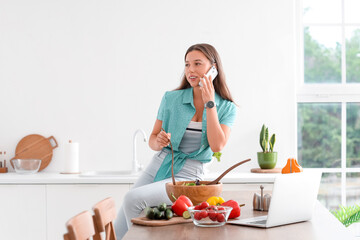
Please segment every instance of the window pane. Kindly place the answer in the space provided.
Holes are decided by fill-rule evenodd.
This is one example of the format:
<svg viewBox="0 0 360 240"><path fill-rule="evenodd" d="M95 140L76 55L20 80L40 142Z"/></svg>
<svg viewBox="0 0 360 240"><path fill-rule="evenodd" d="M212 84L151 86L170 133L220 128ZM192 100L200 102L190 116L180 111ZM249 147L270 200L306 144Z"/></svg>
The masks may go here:
<svg viewBox="0 0 360 240"><path fill-rule="evenodd" d="M303 0L303 19L304 23L341 23L341 0L316 0L318 1L310 0Z"/></svg>
<svg viewBox="0 0 360 240"><path fill-rule="evenodd" d="M304 27L304 83L341 83L341 28L339 27Z"/></svg>
<svg viewBox="0 0 360 240"><path fill-rule="evenodd" d="M360 173L347 173L346 176L346 204L347 206L351 206L355 204L359 204L360 202Z"/></svg>
<svg viewBox="0 0 360 240"><path fill-rule="evenodd" d="M358 0L345 0L344 4L345 16L345 23L360 23L360 16L359 12L360 6L360 1Z"/></svg>
<svg viewBox="0 0 360 240"><path fill-rule="evenodd" d="M349 167L355 167L360 168L360 103L347 103L347 133L346 131L347 139L347 161L346 166Z"/></svg>
<svg viewBox="0 0 360 240"><path fill-rule="evenodd" d="M301 166L309 168L333 168L341 166L341 103L298 103L298 159Z"/></svg>
<svg viewBox="0 0 360 240"><path fill-rule="evenodd" d="M346 70L347 68L346 75L346 81L349 83L359 83L360 81L360 28L359 28L350 27L346 28Z"/></svg>
<svg viewBox="0 0 360 240"><path fill-rule="evenodd" d="M334 210L338 209L338 208L341 203L341 174L339 173L323 173L319 191L318 198L318 199L326 208L330 210Z"/></svg>

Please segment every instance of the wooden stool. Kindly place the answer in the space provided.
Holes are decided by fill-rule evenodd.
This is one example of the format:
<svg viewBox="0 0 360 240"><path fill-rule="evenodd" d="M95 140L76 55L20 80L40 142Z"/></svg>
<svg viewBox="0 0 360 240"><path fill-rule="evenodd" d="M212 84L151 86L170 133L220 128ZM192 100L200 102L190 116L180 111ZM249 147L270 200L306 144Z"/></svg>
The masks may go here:
<svg viewBox="0 0 360 240"><path fill-rule="evenodd" d="M105 232L106 240L116 240L116 236L114 227L113 222L114 221L116 217L116 213L115 202L113 198L109 197L97 203L93 208L93 210L95 214L94 218L95 228L97 232L96 234L97 236L99 232Z"/></svg>
<svg viewBox="0 0 360 240"><path fill-rule="evenodd" d="M84 211L67 221L66 225L68 232L69 233L64 234L64 240L87 240L91 237L95 235L95 229L93 221L93 217L89 211Z"/></svg>

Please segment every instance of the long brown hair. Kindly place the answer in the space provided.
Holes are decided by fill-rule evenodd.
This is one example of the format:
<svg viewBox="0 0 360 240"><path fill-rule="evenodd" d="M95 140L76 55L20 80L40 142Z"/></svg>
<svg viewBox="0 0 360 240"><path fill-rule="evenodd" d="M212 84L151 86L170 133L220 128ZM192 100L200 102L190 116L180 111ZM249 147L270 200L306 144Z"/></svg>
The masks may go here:
<svg viewBox="0 0 360 240"><path fill-rule="evenodd" d="M196 50L202 52L212 64L216 64L216 69L217 67L218 74L214 81L213 81L215 92L221 96L224 99L234 102L229 90L229 89L226 83L226 80L221 61L220 57L218 53L215 48L211 45L209 44L204 43L200 44L197 44L190 46L186 52L184 59L186 60L186 57L188 53ZM190 88L191 86L187 80L185 74L183 76L179 87L174 90L180 90Z"/></svg>

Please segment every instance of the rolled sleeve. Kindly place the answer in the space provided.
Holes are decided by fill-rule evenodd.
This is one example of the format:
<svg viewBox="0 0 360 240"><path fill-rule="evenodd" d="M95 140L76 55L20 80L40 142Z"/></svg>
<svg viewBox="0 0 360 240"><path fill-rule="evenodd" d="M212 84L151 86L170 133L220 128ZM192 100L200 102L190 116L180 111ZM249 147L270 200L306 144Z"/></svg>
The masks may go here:
<svg viewBox="0 0 360 240"><path fill-rule="evenodd" d="M160 106L158 110L157 119L163 121L164 121L165 110L166 104L166 97L167 91L162 98Z"/></svg>
<svg viewBox="0 0 360 240"><path fill-rule="evenodd" d="M219 120L220 124L222 124L226 125L231 128L232 128L233 125L235 121L236 117L236 107L234 103L229 101L227 101L226 105L223 110L223 114L221 116Z"/></svg>

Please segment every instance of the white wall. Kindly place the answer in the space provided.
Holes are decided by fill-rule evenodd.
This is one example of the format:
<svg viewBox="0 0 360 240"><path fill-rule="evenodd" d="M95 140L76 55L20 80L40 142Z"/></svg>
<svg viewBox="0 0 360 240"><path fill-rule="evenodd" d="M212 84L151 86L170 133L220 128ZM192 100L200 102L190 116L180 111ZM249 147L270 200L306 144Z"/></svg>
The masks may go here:
<svg viewBox="0 0 360 240"><path fill-rule="evenodd" d="M0 5L0 112L1 116L0 133L0 146L12 155L19 140L27 134L37 133L47 137L53 135L61 146L55 150L51 164L44 171L62 171L61 145L69 139L80 142L80 170L118 170L131 168L133 132L140 127L149 135L153 126L162 95L178 86L182 74L184 53L189 46L196 43L206 42L215 46L221 55L230 89L239 106L237 120L228 144L224 150L222 162L211 166L221 171L238 161L251 157L253 161L235 171L246 171L257 166L256 152L260 150L258 136L263 122L268 125L271 133L277 133L276 149L279 153L278 167L284 165L286 157L295 156L295 131L296 123L294 65L294 1L285 0L225 1L187 0L183 1L155 0L151 1L143 0L60 0L1 0ZM151 159L153 152L138 137L138 158L147 163Z"/></svg>

